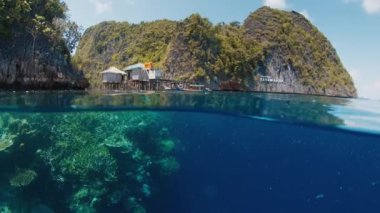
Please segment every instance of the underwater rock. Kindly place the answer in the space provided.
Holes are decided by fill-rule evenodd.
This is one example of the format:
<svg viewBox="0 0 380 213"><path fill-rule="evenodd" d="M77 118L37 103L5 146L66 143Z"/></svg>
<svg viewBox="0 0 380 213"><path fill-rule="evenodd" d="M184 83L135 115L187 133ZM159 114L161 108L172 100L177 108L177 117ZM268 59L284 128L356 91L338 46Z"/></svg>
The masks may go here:
<svg viewBox="0 0 380 213"><path fill-rule="evenodd" d="M38 176L36 172L32 170L28 169L24 170L21 170L16 173L16 175L11 178L10 181L9 180L11 186L16 187L21 187L29 185L34 179Z"/></svg>

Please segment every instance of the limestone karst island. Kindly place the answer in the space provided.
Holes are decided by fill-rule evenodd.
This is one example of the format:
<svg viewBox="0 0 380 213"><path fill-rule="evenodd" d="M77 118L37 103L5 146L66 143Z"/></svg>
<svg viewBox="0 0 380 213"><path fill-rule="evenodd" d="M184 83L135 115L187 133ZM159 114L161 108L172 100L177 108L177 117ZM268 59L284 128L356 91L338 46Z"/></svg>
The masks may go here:
<svg viewBox="0 0 380 213"><path fill-rule="evenodd" d="M57 0L43 1L2 0L0 6L0 72L1 88L8 90L69 89L145 90L190 89L227 90L261 92L296 93L348 97L356 97L357 93L351 77L342 64L334 48L326 37L302 15L295 11L285 11L263 7L250 14L243 23L236 22L214 24L199 14L193 14L181 21L161 20L136 24L126 22L103 22L85 30L82 37L77 24L70 20L66 13L68 9L64 3Z"/></svg>

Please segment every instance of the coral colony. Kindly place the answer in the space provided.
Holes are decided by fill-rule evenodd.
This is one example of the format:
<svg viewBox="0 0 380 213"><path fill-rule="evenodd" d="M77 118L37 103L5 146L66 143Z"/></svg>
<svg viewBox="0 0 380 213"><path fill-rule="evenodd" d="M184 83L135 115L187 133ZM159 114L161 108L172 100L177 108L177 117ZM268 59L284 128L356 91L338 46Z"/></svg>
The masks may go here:
<svg viewBox="0 0 380 213"><path fill-rule="evenodd" d="M170 137L170 131L167 127L169 121L156 113L150 112L83 112L79 113L61 113L25 114L19 115L3 113L0 118L0 165L2 171L0 175L0 212L35 212L39 211L50 212L64 207L66 211L81 212L97 212L115 205L120 206L127 212L146 212L145 202L158 194L159 182L179 169L179 164L173 155L178 141ZM57 196L61 197L61 203L57 203Z"/></svg>

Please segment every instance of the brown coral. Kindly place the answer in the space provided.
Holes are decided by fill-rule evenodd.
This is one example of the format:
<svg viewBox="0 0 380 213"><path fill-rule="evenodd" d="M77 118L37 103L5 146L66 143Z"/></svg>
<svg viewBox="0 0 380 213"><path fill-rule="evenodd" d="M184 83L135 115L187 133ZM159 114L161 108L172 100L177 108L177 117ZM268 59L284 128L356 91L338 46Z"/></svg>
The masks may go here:
<svg viewBox="0 0 380 213"><path fill-rule="evenodd" d="M0 151L4 151L5 150L13 145L13 142L14 136L6 136L8 137L0 138Z"/></svg>
<svg viewBox="0 0 380 213"><path fill-rule="evenodd" d="M38 176L36 172L32 170L28 169L24 170L21 170L16 173L16 175L11 178L10 181L9 180L11 186L16 187L21 187L29 185L34 179Z"/></svg>

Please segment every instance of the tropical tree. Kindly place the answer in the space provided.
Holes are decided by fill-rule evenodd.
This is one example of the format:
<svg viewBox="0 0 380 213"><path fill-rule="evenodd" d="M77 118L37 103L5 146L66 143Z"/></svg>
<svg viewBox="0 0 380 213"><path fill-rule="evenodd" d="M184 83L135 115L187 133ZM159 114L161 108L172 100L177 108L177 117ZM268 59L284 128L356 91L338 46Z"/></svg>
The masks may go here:
<svg viewBox="0 0 380 213"><path fill-rule="evenodd" d="M56 18L52 21L54 26L61 38L63 38L66 46L71 54L72 53L73 53L80 39L82 34L83 28L75 23L75 22L65 19L60 18Z"/></svg>

